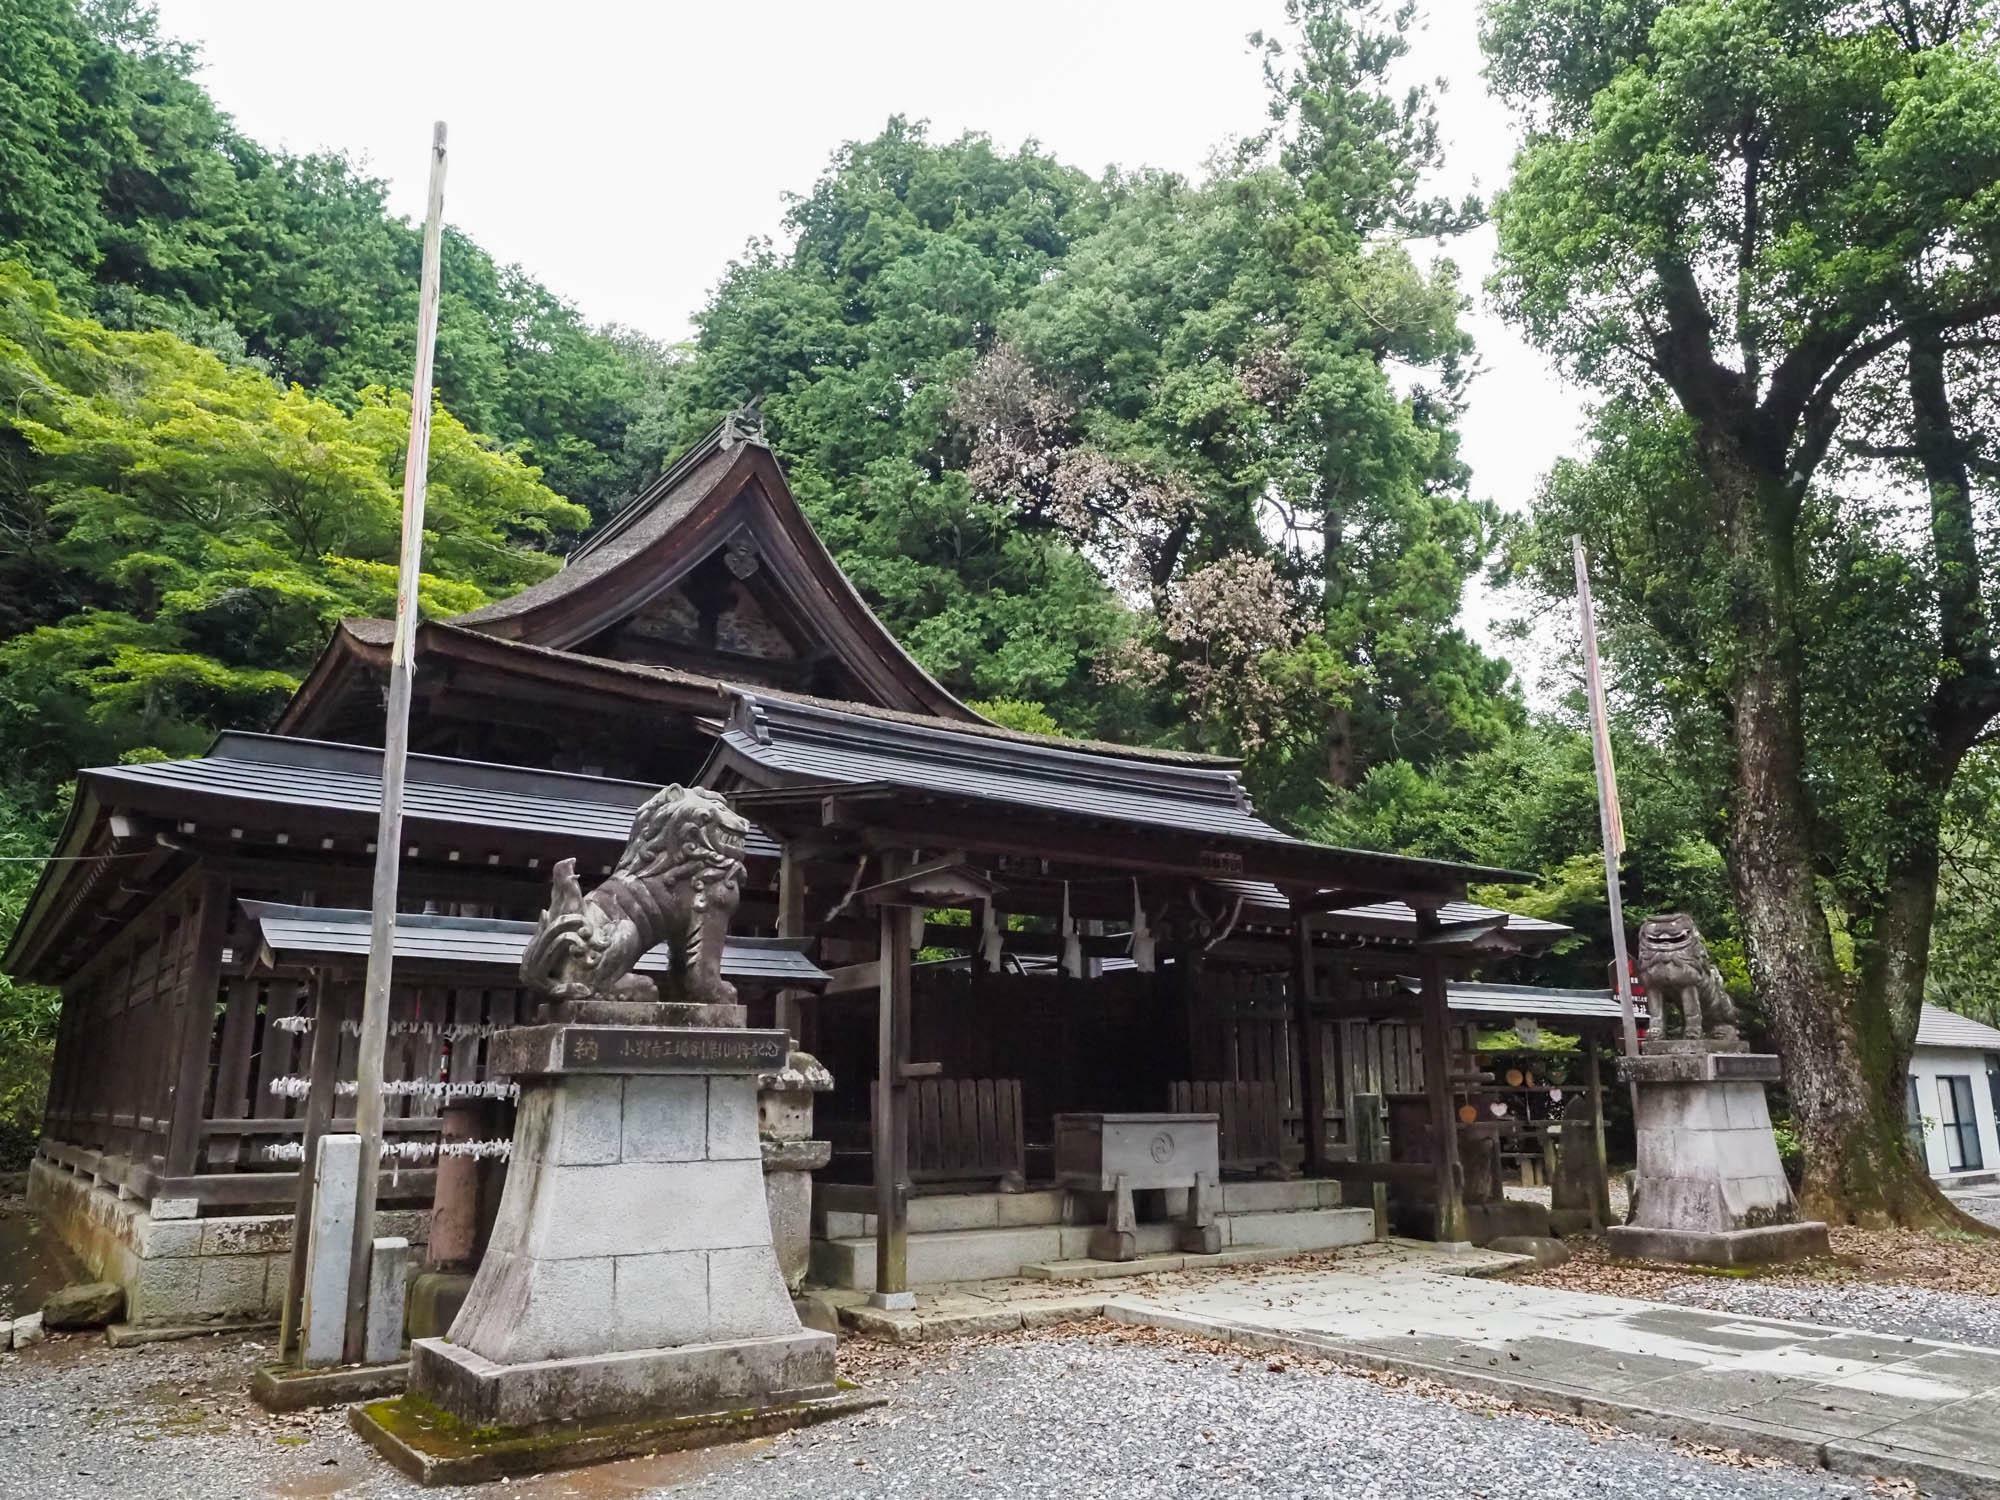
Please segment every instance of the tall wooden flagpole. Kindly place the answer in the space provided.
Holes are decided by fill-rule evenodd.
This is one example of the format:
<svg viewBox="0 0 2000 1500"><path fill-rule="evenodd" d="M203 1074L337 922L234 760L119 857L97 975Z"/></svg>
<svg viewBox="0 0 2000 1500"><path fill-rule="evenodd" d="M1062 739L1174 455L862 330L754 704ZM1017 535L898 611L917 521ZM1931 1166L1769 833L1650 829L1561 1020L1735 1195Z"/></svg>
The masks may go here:
<svg viewBox="0 0 2000 1500"><path fill-rule="evenodd" d="M1592 733L1593 754L1600 808L1600 826L1604 855L1606 887L1614 957L1614 984L1620 1002L1625 1056L1637 1056L1639 1050L1623 920L1620 862L1625 847L1622 817L1609 736L1608 719L1597 647L1593 602L1583 541L1579 534L1572 537L1575 575Z"/></svg>
<svg viewBox="0 0 2000 1500"><path fill-rule="evenodd" d="M403 800L432 406L434 350L439 309L441 224L446 166L446 125L440 120L434 129L422 254L418 328L404 488L396 609L389 679L380 804L372 898L370 943L357 1062L356 1131L361 1141L343 1350L346 1363L359 1363L363 1357L383 1121L382 1076L391 997L394 931L402 850Z"/></svg>

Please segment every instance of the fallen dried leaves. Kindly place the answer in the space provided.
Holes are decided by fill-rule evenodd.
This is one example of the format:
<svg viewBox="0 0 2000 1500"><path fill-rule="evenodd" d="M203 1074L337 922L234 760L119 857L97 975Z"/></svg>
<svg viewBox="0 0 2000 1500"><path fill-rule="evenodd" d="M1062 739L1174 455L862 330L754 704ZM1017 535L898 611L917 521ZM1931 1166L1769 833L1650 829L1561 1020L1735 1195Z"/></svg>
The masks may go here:
<svg viewBox="0 0 2000 1500"><path fill-rule="evenodd" d="M1859 1282L1938 1289L1969 1295L2000 1297L2000 1241L1900 1229L1846 1228L1831 1229L1832 1255L1784 1265L1718 1273L1686 1267L1612 1260L1601 1237L1567 1239L1572 1258L1565 1265L1510 1273L1508 1279L1564 1289L1638 1298L1657 1298L1669 1290L1720 1275L1774 1286L1810 1287Z"/></svg>

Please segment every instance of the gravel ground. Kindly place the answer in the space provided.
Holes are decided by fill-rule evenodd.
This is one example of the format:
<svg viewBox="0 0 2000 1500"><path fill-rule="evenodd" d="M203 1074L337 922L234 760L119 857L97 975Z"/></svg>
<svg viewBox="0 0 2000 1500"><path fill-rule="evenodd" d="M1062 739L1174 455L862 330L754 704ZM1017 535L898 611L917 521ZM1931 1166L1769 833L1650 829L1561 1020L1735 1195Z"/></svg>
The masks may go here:
<svg viewBox="0 0 2000 1500"><path fill-rule="evenodd" d="M1954 1203L1965 1212L1989 1225L2000 1227L2000 1189L1990 1189L1979 1192L1957 1193L1949 1195Z"/></svg>
<svg viewBox="0 0 2000 1500"><path fill-rule="evenodd" d="M1707 1497L1855 1497L1869 1491L1827 1475L1619 1435L1599 1425L1547 1420L1386 1378L1359 1378L1311 1364L1246 1360L1178 1336L1098 1326L911 1350L850 1344L842 1360L889 1405L857 1419L736 1448L613 1465L473 1492L532 1497L622 1497L672 1494L732 1500L866 1496L1179 1497L1545 1497L1553 1488L1584 1495ZM278 1418L258 1411L239 1392L263 1348L237 1337L113 1352L95 1340L57 1340L21 1355L0 1356L0 1494L48 1500L216 1500L237 1496L403 1500L426 1494L396 1477L347 1433L340 1413Z"/></svg>
<svg viewBox="0 0 2000 1500"><path fill-rule="evenodd" d="M1812 1322L1882 1334L1993 1347L2000 1346L2000 1299L1928 1288L1855 1282L1817 1286L1777 1285L1705 1277L1658 1293L1663 1301L1740 1315Z"/></svg>

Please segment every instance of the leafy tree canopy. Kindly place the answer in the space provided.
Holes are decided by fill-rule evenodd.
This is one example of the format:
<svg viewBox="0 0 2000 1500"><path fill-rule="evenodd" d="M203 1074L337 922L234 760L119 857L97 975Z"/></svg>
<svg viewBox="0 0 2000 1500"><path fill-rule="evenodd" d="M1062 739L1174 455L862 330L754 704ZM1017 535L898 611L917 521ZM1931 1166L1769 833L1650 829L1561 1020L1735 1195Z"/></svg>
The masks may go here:
<svg viewBox="0 0 2000 1500"><path fill-rule="evenodd" d="M81 765L150 750L192 752L219 726L261 723L287 697L341 615L392 613L408 397L372 386L349 409L158 332L119 332L62 310L53 289L17 263L0 263L0 521L10 545L0 559L16 632L0 648L0 739L16 768L53 783ZM442 408L433 423L422 604L436 617L461 611L553 571L550 537L582 526L587 513L553 494L516 455L491 450Z"/></svg>
<svg viewBox="0 0 2000 1500"><path fill-rule="evenodd" d="M241 135L193 78L194 53L159 36L155 13L138 0L8 0L0 50L0 259L18 258L110 327L161 328L351 407L370 386L407 385L413 365L420 239L414 227L387 214L383 187L336 156L295 157L269 151ZM462 234L447 232L436 375L441 399L471 428L520 449L558 492L605 515L660 456L643 437L672 371L664 353L639 337L589 329L575 309L516 268L500 266Z"/></svg>
<svg viewBox="0 0 2000 1500"><path fill-rule="evenodd" d="M1868 6L1830 0L1490 0L1484 18L1491 77L1524 108L1532 133L1496 210L1501 251L1493 290L1532 339L1604 394L1589 461L1557 467L1520 553L1552 594L1569 591L1569 535L1589 542L1627 707L1716 798L1746 952L1799 1104L1810 1199L1829 1216L1925 1218L1944 1211L1905 1145L1903 1071L1926 981L1947 806L1961 765L2000 715L2000 673L1992 638L1996 543L1990 353L2000 297L2000 92L1986 2Z"/></svg>
<svg viewBox="0 0 2000 1500"><path fill-rule="evenodd" d="M930 669L962 693L1035 703L1073 732L1247 752L1266 807L1293 816L1386 757L1430 762L1493 742L1521 717L1505 667L1476 649L1453 625L1464 583L1487 555L1497 518L1471 496L1454 426L1471 356L1453 267L1419 265L1404 241L1458 227L1470 214L1422 194L1438 151L1428 92L1391 91L1386 75L1406 50L1409 7L1303 0L1288 6L1292 41L1266 44L1270 127L1205 183L1147 173L1094 182L1028 146L1009 155L978 135L939 145L906 120L845 149L791 215L792 250L758 246L734 266L703 315L695 353L677 385L684 438L749 393L760 392L800 497L852 576Z"/></svg>

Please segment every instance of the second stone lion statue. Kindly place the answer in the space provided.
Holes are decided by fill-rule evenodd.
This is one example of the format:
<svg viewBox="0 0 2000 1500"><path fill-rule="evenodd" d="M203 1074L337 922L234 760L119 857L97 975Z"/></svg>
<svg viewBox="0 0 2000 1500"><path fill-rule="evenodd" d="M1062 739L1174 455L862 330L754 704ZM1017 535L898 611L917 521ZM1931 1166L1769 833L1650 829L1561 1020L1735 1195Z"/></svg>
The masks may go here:
<svg viewBox="0 0 2000 1500"><path fill-rule="evenodd" d="M745 872L743 848L749 825L715 792L670 784L638 808L626 848L611 874L587 895L580 890L572 858L554 866L551 900L524 952L520 971L524 982L560 1001L591 999L730 1004L736 1001L735 989L720 974L726 931L739 902ZM643 956L663 941L669 946L670 966L663 985L632 971Z"/></svg>
<svg viewBox="0 0 2000 1500"><path fill-rule="evenodd" d="M1654 1005L1661 1036L1666 1034L1665 1004L1672 1002L1680 1008L1683 1038L1692 1041L1712 1039L1731 1044L1738 1040L1738 1015L1692 918L1680 912L1647 918L1640 927L1636 956L1637 976Z"/></svg>

